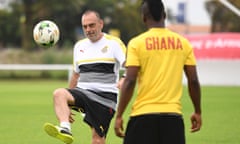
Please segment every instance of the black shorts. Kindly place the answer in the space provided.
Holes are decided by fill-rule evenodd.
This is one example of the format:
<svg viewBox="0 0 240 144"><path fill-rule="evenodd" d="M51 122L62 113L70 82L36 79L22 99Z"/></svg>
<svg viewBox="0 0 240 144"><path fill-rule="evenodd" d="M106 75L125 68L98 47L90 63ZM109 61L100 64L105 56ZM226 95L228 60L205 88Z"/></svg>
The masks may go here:
<svg viewBox="0 0 240 144"><path fill-rule="evenodd" d="M131 117L128 123L124 140L124 144L185 144L185 138L184 123L181 115L173 114L146 114L148 115L143 115L139 116Z"/></svg>
<svg viewBox="0 0 240 144"><path fill-rule="evenodd" d="M75 105L70 105L72 108L73 109L80 112L85 113L84 121L88 124L95 129L99 136L104 137L106 137L109 127L111 121L114 115L115 111L111 108L105 106L88 98L87 96L78 89L67 89L72 95L74 97L75 101Z"/></svg>

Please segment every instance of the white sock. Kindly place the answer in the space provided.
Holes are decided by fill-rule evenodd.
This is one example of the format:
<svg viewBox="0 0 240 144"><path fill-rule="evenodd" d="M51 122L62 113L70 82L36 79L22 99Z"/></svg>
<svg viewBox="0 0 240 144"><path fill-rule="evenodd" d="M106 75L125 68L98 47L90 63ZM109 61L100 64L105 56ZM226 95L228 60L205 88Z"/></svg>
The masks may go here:
<svg viewBox="0 0 240 144"><path fill-rule="evenodd" d="M68 122L61 122L60 125L60 127L69 128L67 129L71 130L71 124Z"/></svg>

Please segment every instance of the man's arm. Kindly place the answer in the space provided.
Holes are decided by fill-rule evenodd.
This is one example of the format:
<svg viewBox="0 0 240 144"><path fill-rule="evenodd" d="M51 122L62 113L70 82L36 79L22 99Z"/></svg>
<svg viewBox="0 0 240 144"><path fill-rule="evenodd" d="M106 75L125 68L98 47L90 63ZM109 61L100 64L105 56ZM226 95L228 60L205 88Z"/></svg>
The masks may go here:
<svg viewBox="0 0 240 144"><path fill-rule="evenodd" d="M125 110L133 95L134 90L138 73L139 67L128 67L127 70L125 79L123 84L121 88L121 92L120 99L116 115L115 128L115 134L120 137L124 137L123 126L123 121L122 116Z"/></svg>
<svg viewBox="0 0 240 144"><path fill-rule="evenodd" d="M78 79L80 75L78 75L80 74L73 71L69 84L69 88L75 88L77 85Z"/></svg>
<svg viewBox="0 0 240 144"><path fill-rule="evenodd" d="M195 132L200 130L202 124L201 113L201 90L200 85L197 74L196 66L185 65L184 68L185 73L187 78L188 88L189 94L191 98L194 108L194 112L191 117L192 126L191 128L191 132Z"/></svg>

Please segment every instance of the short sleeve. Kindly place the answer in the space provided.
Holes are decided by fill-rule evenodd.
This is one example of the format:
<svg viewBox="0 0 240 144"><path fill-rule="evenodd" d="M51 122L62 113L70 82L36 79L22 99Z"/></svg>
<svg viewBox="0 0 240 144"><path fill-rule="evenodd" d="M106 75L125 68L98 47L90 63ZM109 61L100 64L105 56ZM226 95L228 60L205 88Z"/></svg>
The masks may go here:
<svg viewBox="0 0 240 144"><path fill-rule="evenodd" d="M121 66L122 66L126 59L126 47L123 42L119 39L117 39L116 44L117 49L115 49L114 53L115 57L119 62Z"/></svg>
<svg viewBox="0 0 240 144"><path fill-rule="evenodd" d="M78 42L74 45L73 52L73 71L77 73L81 72L80 71L79 67L78 66L77 59L78 51L79 53L78 48L79 42Z"/></svg>
<svg viewBox="0 0 240 144"><path fill-rule="evenodd" d="M127 51L127 55L126 66L138 66L140 65L139 54L137 47L137 46L134 41L135 40L131 40L128 44Z"/></svg>
<svg viewBox="0 0 240 144"><path fill-rule="evenodd" d="M196 61L192 46L189 42L186 42L187 52L186 51L187 56L186 54L186 59L184 64L187 65L196 65Z"/></svg>

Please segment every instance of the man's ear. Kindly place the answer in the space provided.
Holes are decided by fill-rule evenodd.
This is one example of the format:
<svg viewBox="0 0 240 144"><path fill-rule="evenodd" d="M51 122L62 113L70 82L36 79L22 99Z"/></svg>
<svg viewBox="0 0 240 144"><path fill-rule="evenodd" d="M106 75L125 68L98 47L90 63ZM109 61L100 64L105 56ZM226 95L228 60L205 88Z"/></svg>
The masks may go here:
<svg viewBox="0 0 240 144"><path fill-rule="evenodd" d="M102 30L104 26L104 21L102 20L100 20L101 28Z"/></svg>
<svg viewBox="0 0 240 144"><path fill-rule="evenodd" d="M163 17L165 20L166 18L166 12L164 10Z"/></svg>

